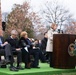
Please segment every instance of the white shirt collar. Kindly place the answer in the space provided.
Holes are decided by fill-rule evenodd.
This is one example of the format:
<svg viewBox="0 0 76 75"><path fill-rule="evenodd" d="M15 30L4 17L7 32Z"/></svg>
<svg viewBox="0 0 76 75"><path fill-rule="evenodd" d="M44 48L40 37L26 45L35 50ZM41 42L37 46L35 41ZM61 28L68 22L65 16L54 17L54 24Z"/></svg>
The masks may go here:
<svg viewBox="0 0 76 75"><path fill-rule="evenodd" d="M10 37L13 39L14 39L11 35Z"/></svg>

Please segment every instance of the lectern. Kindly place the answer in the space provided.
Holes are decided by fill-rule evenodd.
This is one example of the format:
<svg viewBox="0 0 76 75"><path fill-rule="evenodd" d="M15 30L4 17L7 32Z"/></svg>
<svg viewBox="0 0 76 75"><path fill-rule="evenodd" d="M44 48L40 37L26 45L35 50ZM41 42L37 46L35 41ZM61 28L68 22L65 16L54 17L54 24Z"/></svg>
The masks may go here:
<svg viewBox="0 0 76 75"><path fill-rule="evenodd" d="M53 67L56 68L69 69L75 68L76 60L76 56L70 56L68 52L68 46L72 43L74 43L75 38L76 40L76 35L66 34L54 34L53 37L53 61L52 61L54 65Z"/></svg>

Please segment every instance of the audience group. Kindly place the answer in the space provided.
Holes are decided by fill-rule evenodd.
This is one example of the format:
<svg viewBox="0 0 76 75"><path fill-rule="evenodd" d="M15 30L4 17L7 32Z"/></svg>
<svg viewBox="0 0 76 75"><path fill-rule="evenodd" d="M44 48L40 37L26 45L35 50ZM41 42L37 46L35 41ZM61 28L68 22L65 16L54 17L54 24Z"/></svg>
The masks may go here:
<svg viewBox="0 0 76 75"><path fill-rule="evenodd" d="M28 69L35 68L40 68L39 65L39 60L43 63L47 62L48 63L50 64L50 67L53 67L52 58L52 54L53 50L52 47L53 43L52 45L53 39L53 34L54 34L57 27L55 27L57 26L53 24L52 26L51 24L51 29L44 33L44 37L41 41L37 39L32 39L28 37L28 33L26 31L22 31L20 34L20 36L18 39L18 32L16 30L12 30L10 36L8 37L4 40L4 39L1 35L0 38L0 62L1 60L1 54L3 54L5 58L5 61L0 63L1 64L6 64L4 65L10 64L9 70L10 69L12 71L16 71L26 69L24 68ZM14 62L14 56L18 57L17 58L17 63L16 61L17 65L15 67ZM23 67L21 63L24 63L24 67Z"/></svg>
<svg viewBox="0 0 76 75"><path fill-rule="evenodd" d="M20 35L20 38L18 38L18 32L16 30L12 30L11 33L11 35L7 38L6 38L4 42L4 39L1 35L0 38L0 54L4 54L5 60L4 62L0 63L1 64L10 64L10 67L9 67L11 71L15 71L22 70L26 68L28 69L33 68L40 68L39 65L39 60L40 58L41 62L45 62L45 57L40 49L40 47L39 40L36 39L32 41L29 37L28 39L28 35L26 31L22 31ZM14 66L14 56L17 56L17 66ZM21 65L22 61L25 65L23 68Z"/></svg>

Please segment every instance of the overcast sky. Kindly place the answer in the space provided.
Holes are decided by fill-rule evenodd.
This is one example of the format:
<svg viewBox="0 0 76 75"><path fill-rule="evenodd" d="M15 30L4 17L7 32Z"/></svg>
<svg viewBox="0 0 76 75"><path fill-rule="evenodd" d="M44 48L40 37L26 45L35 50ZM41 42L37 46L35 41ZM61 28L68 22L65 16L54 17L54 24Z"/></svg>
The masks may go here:
<svg viewBox="0 0 76 75"><path fill-rule="evenodd" d="M13 4L17 3L15 4L21 4L25 1L27 0L1 0L1 8L2 12L8 12L9 11L10 13L12 6L13 8ZM76 0L58 0L60 3L61 4L63 5L70 10L70 11L74 16L76 19ZM31 6L35 7L33 9L37 11L38 11L43 4L47 2L45 1L54 1L52 0L29 0L27 1L31 1Z"/></svg>

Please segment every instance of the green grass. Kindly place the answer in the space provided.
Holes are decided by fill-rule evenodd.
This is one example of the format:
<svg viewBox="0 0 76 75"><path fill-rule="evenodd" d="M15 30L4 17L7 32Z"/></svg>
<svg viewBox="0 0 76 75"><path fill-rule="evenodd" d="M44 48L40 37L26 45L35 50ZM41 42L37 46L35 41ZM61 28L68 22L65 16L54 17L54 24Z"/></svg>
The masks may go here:
<svg viewBox="0 0 76 75"><path fill-rule="evenodd" d="M76 72L76 69L61 69L51 68L50 69L49 64L45 63L41 63L39 64L40 68L41 69L35 68L28 69L20 70L17 72L10 71L9 68L0 68L0 75L57 75L55 74L59 75L62 75L62 73L75 73ZM76 75L76 74L75 74L75 75Z"/></svg>

